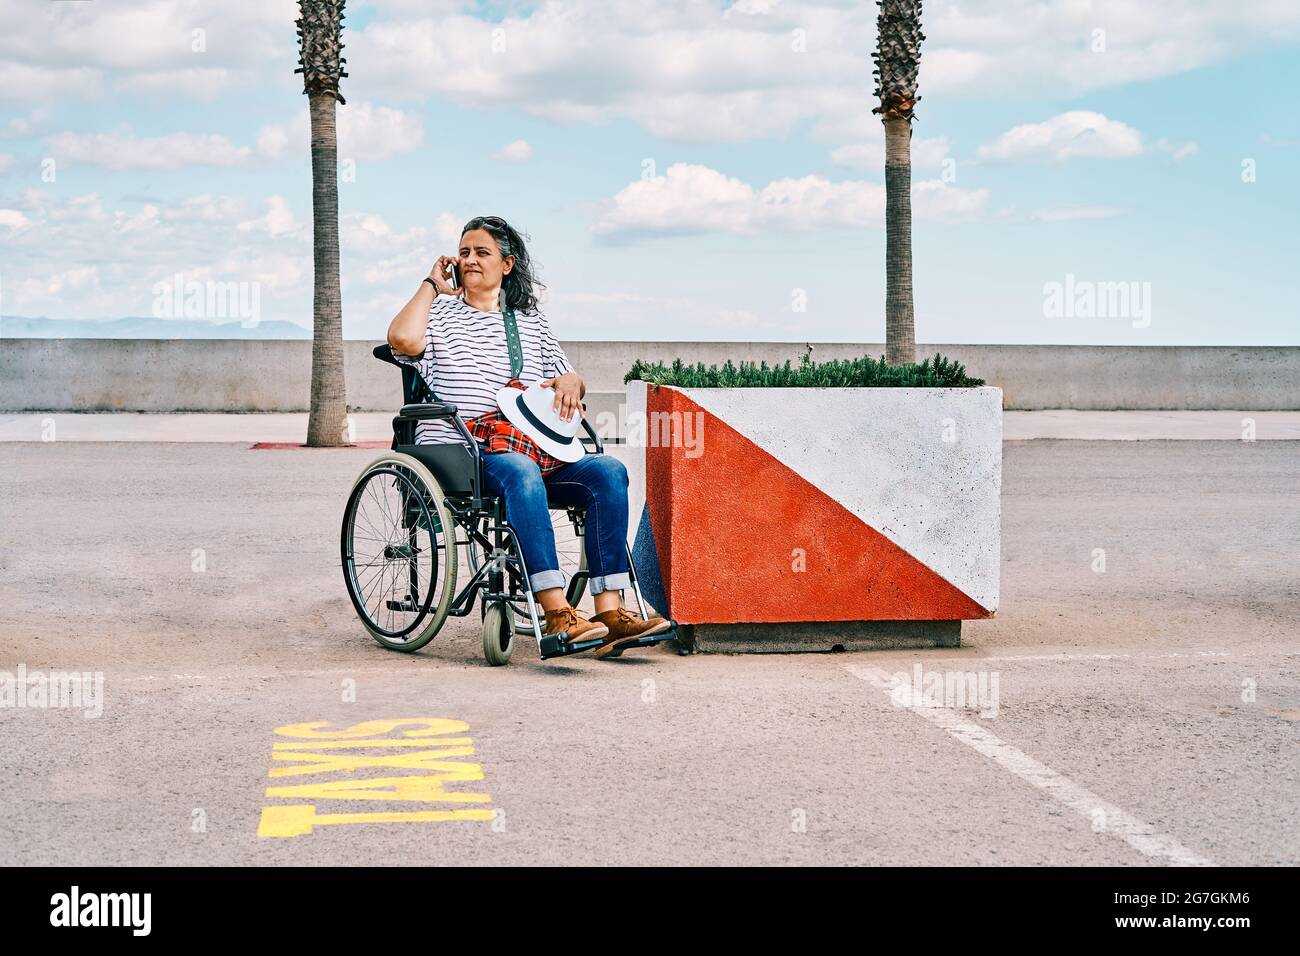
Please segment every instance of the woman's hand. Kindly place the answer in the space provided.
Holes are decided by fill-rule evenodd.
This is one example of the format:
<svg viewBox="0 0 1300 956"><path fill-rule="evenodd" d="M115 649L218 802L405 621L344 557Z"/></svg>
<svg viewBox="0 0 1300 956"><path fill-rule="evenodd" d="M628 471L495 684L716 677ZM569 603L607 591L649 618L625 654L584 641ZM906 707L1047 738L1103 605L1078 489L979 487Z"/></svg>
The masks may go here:
<svg viewBox="0 0 1300 956"><path fill-rule="evenodd" d="M540 382L540 386L553 388L555 392L555 398L552 409L560 412L561 419L565 421L572 420L574 413L582 414L581 399L584 390L582 378L575 372L570 371L551 379Z"/></svg>
<svg viewBox="0 0 1300 956"><path fill-rule="evenodd" d="M460 296L462 290L452 287L452 267L458 264L458 257L452 256L440 256L430 271L430 277L433 281L438 293Z"/></svg>

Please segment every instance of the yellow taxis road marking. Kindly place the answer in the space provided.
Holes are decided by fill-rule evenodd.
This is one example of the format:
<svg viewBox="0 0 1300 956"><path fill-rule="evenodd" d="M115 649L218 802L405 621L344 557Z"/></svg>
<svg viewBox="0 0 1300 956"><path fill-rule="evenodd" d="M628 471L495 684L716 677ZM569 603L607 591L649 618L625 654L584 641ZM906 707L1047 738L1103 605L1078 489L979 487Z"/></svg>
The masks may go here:
<svg viewBox="0 0 1300 956"><path fill-rule="evenodd" d="M275 742L272 750L292 750L296 751L322 749L354 748L358 746L377 747L385 746L392 747L427 747L433 741L442 746L459 745L472 745L472 738L460 737L458 738L439 738L435 741L420 739L365 740L363 744L352 740Z"/></svg>
<svg viewBox="0 0 1300 956"><path fill-rule="evenodd" d="M421 823L465 820L490 821L496 817L496 811L488 809L458 810L443 810L333 814L317 814L314 804L264 807L258 833L259 837L291 837L311 834L315 826L342 824L375 823Z"/></svg>
<svg viewBox="0 0 1300 956"><path fill-rule="evenodd" d="M304 762L304 766L271 768L268 776L277 777L336 771L351 771L358 768L383 767L420 770L444 770L457 765L436 758L463 756L472 756L475 750L472 746L450 747L413 753L388 754L379 756L285 752L273 752L273 759L280 761L294 760Z"/></svg>
<svg viewBox="0 0 1300 956"><path fill-rule="evenodd" d="M491 803L489 794L447 789L445 784L484 780L481 765L451 758L473 756L473 739L462 735L470 728L465 722L446 718L404 718L363 722L336 730L327 722L298 723L275 728L275 735L294 739L273 743L272 760L294 766L273 766L267 773L272 778L338 773L345 778L267 787L266 797L304 801L333 800L379 800L450 804L455 808L373 812L319 813L314 803L303 802L263 807L258 830L259 838L310 835L317 826L369 823L417 823L494 820L498 813L490 807L469 808L457 805ZM408 775L355 778L354 770L375 769L417 771ZM338 753L343 749L357 750L380 747L380 753ZM424 748L417 751L384 752L383 748Z"/></svg>
<svg viewBox="0 0 1300 956"><path fill-rule="evenodd" d="M399 727L412 726L418 729L402 731L401 736L407 738L441 736L468 731L469 725L463 721L441 718L405 718L399 719L365 721L342 730L321 730L331 725L323 721L288 725L274 730L277 735L293 738L327 740L354 739L379 736L396 731Z"/></svg>

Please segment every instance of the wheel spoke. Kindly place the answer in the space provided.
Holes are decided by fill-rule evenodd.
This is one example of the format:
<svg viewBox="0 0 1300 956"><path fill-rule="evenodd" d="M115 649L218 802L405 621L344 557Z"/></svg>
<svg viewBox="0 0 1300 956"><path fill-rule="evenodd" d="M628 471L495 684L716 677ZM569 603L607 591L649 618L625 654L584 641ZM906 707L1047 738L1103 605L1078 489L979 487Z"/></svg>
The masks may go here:
<svg viewBox="0 0 1300 956"><path fill-rule="evenodd" d="M416 470L394 461L381 461L354 489L346 512L343 548L346 581L354 606L377 640L394 647L414 643L415 648L430 640L446 613L445 605L459 567L457 518L442 513L436 485L429 485ZM437 616L437 624L416 631L418 624L431 614Z"/></svg>

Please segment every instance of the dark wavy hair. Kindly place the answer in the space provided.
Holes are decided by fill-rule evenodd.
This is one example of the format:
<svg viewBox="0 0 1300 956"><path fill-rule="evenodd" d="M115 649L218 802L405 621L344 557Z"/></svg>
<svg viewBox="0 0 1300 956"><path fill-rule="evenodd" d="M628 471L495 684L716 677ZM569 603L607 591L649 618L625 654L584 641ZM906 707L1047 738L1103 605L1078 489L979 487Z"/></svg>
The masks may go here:
<svg viewBox="0 0 1300 956"><path fill-rule="evenodd" d="M513 255L515 259L513 269L503 278L503 290L505 294L507 307L527 315L537 315L539 310L537 290L546 288L536 276L535 268L525 244L526 234L521 234L503 219L495 216L481 216L470 219L462 229L462 239L466 232L478 229L486 230L496 240L502 258Z"/></svg>

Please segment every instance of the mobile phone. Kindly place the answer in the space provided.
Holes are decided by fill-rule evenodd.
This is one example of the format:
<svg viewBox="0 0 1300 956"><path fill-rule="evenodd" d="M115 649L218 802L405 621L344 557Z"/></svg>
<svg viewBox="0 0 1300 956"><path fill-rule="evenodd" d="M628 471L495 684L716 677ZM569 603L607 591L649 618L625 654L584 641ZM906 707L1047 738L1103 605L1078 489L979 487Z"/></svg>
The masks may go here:
<svg viewBox="0 0 1300 956"><path fill-rule="evenodd" d="M453 263L452 266L452 287L458 289L462 286L460 272L457 264Z"/></svg>

